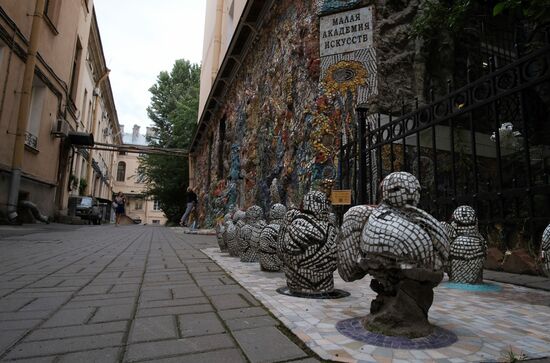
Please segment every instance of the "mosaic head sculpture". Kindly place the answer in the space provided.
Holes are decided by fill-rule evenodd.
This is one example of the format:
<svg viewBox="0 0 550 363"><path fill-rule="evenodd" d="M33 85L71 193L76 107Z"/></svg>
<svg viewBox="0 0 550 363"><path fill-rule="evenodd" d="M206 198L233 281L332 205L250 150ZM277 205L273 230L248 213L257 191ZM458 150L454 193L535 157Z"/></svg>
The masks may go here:
<svg viewBox="0 0 550 363"><path fill-rule="evenodd" d="M284 217L287 210L285 206L281 204L274 204L270 210L270 224L265 227L260 234L259 253L259 260L261 269L265 271L279 271L282 263L277 255L278 237L280 229L280 225L284 222Z"/></svg>
<svg viewBox="0 0 550 363"><path fill-rule="evenodd" d="M452 215L452 220L450 224L446 224L446 229L451 243L450 247L449 280L455 282L473 284L482 283L483 277L483 266L486 255L486 241L480 233L477 226L477 216L475 211L471 206L464 205L456 208Z"/></svg>
<svg viewBox="0 0 550 363"><path fill-rule="evenodd" d="M542 236L541 247L541 252L542 268L545 273L549 278L550 276L550 224L549 224L544 231Z"/></svg>
<svg viewBox="0 0 550 363"><path fill-rule="evenodd" d="M383 180L381 184L382 194L382 200L386 203L397 208L407 205L416 206L420 200L420 184L417 178L412 174L405 172L395 172L390 174L385 178Z"/></svg>
<svg viewBox="0 0 550 363"><path fill-rule="evenodd" d="M378 295L371 303L370 314L362 320L367 330L375 328L385 330L391 335L401 335L409 337L427 336L434 330L427 318L429 309L433 300L433 289L443 279L443 270L447 264L449 253L449 239L442 225L428 213L416 207L420 199L420 184L413 175L405 172L396 172L387 176L381 183L382 195L382 203L377 206L357 206L350 209L344 216L338 243L339 272L344 280L353 281L361 278L367 273L372 276L371 287Z"/></svg>
<svg viewBox="0 0 550 363"><path fill-rule="evenodd" d="M244 224L245 212L238 210L233 214L232 220L228 221L226 229L226 236L225 238L230 256L239 257L240 255L240 247L239 249L240 232L241 228Z"/></svg>
<svg viewBox="0 0 550 363"><path fill-rule="evenodd" d="M313 191L306 194L303 199L301 212L291 211L287 212L286 222L283 234L278 238L283 238L279 243L279 255L283 263L283 267L290 292L300 294L321 294L334 291L333 271L337 268L336 257L336 246L337 228L327 220L330 212L330 203L325 193Z"/></svg>
<svg viewBox="0 0 550 363"><path fill-rule="evenodd" d="M259 240L262 229L267 225L263 219L263 210L258 205L253 205L246 210L246 224L241 228L240 235L239 245L241 262L258 262L258 257Z"/></svg>
<svg viewBox="0 0 550 363"><path fill-rule="evenodd" d="M227 245L225 240L223 236L225 232L226 227L225 222L225 217L217 221L215 228L217 241L221 252L226 252L227 250Z"/></svg>
<svg viewBox="0 0 550 363"><path fill-rule="evenodd" d="M331 206L330 202L327 197L325 193L318 191L313 191L306 194L303 199L301 208L302 212L313 215L318 218L325 220L327 220L330 212Z"/></svg>

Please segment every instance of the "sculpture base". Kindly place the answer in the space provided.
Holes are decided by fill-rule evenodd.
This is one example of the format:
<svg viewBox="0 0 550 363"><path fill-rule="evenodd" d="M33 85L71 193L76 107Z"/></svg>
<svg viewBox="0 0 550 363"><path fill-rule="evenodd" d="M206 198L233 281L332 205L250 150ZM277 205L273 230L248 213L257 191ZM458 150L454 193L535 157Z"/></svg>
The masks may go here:
<svg viewBox="0 0 550 363"><path fill-rule="evenodd" d="M399 336L390 336L369 331L365 329L362 323L363 318L358 317L339 321L336 325L336 329L343 335L349 338L371 345L382 347L397 349L435 349L449 346L457 342L458 338L453 332L439 327L433 327L433 332L427 336L420 338L410 338Z"/></svg>
<svg viewBox="0 0 550 363"><path fill-rule="evenodd" d="M337 289L327 292L312 293L291 291L288 287L284 286L286 287L281 287L276 290L279 293L284 295L296 297L300 298L319 299L337 299L346 297L351 295L349 292Z"/></svg>
<svg viewBox="0 0 550 363"><path fill-rule="evenodd" d="M443 272L420 268L413 268L401 269L399 263L387 259L381 256L375 256L362 261L368 272L374 277L371 281L370 286L373 291L377 293L377 297L371 302L370 314L363 319L363 324L368 331L379 333L388 336L401 336L409 338L416 338L428 336L434 332L434 327L428 322L428 313L433 301L433 288L438 285L443 278Z"/></svg>

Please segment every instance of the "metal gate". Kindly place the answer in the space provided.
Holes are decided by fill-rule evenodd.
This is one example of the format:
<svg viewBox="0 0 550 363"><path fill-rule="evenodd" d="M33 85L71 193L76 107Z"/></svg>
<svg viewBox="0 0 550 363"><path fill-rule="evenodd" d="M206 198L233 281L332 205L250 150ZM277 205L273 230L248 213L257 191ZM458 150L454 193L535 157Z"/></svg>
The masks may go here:
<svg viewBox="0 0 550 363"><path fill-rule="evenodd" d="M550 115L550 44L542 48L499 69L491 65L491 73L426 105L418 106L411 112L398 117L382 114L370 114L364 109L358 110L358 144L346 145L340 156L342 169L351 168L341 175L354 175L353 182L349 182L354 191L356 204L376 204L379 200L378 184L385 176L394 171L409 171L418 178L422 187L421 207L442 220L446 220L458 205L469 204L477 210L481 226L490 240L497 241L505 250L527 241L530 247L535 249L543 229L550 221ZM355 161L355 153L351 149L357 150L359 158Z"/></svg>

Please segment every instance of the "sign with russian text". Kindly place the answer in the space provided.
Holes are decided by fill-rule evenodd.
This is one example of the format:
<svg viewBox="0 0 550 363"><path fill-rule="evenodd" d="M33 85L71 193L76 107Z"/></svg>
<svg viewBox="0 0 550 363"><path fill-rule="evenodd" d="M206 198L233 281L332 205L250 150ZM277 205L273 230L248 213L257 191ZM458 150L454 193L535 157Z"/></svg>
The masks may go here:
<svg viewBox="0 0 550 363"><path fill-rule="evenodd" d="M331 201L333 205L351 205L351 190L332 190L331 195Z"/></svg>
<svg viewBox="0 0 550 363"><path fill-rule="evenodd" d="M361 49L372 47L373 21L372 6L368 6L350 11L328 15L320 18L320 57L336 54L350 52Z"/></svg>

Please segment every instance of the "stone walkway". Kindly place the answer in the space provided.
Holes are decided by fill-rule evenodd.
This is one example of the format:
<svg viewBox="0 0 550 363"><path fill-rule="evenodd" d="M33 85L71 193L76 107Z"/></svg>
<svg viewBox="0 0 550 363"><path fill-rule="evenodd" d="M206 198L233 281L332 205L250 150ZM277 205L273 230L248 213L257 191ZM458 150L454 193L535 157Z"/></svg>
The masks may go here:
<svg viewBox="0 0 550 363"><path fill-rule="evenodd" d="M350 292L352 296L331 300L318 300L290 297L277 293L276 289L285 285L286 281L282 273L270 273L261 271L257 263L243 263L216 248L202 250L207 254L260 301L295 334L322 358L346 362L454 362L483 362L510 361L508 355L511 351L518 357L522 352L529 358L550 357L550 292L507 284L493 283L489 285L499 291L487 292L466 291L448 288L452 286L444 283L436 287L433 306L430 310L430 322L457 335L458 341L444 348L432 349L395 349L366 344L347 337L336 331L336 322L367 315L375 294L369 287L369 277L347 284L335 272L335 288ZM498 274L488 274L503 280L507 275ZM536 281L527 277L522 279L517 276L522 282Z"/></svg>
<svg viewBox="0 0 550 363"><path fill-rule="evenodd" d="M55 225L46 227L0 227L0 360L22 362L141 362L317 362L310 350L298 347L296 338L286 332L259 302L198 249L215 246L215 237L184 235L182 230L148 226L84 226L64 227Z"/></svg>

